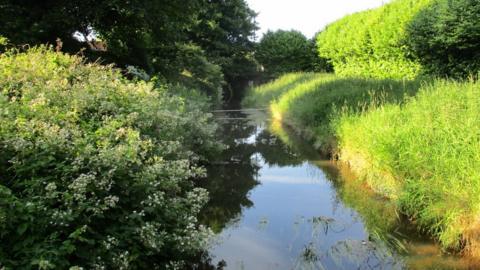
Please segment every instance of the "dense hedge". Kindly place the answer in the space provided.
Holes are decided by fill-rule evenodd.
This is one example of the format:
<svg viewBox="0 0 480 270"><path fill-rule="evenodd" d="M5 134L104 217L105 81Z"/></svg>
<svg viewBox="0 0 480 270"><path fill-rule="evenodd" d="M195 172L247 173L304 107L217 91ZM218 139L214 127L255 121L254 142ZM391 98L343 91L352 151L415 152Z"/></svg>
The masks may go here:
<svg viewBox="0 0 480 270"><path fill-rule="evenodd" d="M328 26L317 38L317 43L320 56L329 59L332 63L337 74L361 76L380 78L414 78L421 70L421 66L417 61L411 60L405 47L406 27L418 12L432 0L396 0L379 8L362 12L347 16Z"/></svg>
<svg viewBox="0 0 480 270"><path fill-rule="evenodd" d="M411 51L419 60L425 68L428 73L443 76L464 77L472 74L476 76L480 69L480 2L477 0L437 0L417 14L412 22L407 29L408 36L407 43Z"/></svg>
<svg viewBox="0 0 480 270"><path fill-rule="evenodd" d="M81 58L53 52L44 48L34 48L22 53L10 51L0 56L0 189L0 269L65 269L76 266L92 269L162 268L168 265L177 265L202 248L209 230L197 225L196 216L207 198L206 190L194 188L191 179L205 174L195 163L218 146L212 140L214 128L207 115L200 110L207 104L201 101L193 101L170 94L168 87L155 88L152 83L126 81L118 71L110 67L93 64L86 65Z"/></svg>

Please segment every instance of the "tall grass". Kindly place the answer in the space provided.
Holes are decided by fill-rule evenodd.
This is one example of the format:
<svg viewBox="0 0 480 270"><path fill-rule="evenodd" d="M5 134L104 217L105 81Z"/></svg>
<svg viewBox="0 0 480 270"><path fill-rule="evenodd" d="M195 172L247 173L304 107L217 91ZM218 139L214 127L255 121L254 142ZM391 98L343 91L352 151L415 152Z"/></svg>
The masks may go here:
<svg viewBox="0 0 480 270"><path fill-rule="evenodd" d="M314 73L305 73L299 72L297 73L289 73L284 75L277 79L265 84L259 86L254 88L249 89L250 93L248 93L242 102L244 106L267 106L271 101L276 99L289 90L294 87L312 79L318 75Z"/></svg>
<svg viewBox="0 0 480 270"><path fill-rule="evenodd" d="M287 74L268 84L251 89L244 102L244 106L270 106L273 117L287 123L305 136L316 139L316 145L325 153L331 152L334 148L333 132L329 124L331 119L345 109L355 112L386 102L400 102L404 100L404 96L413 96L421 85L419 80L400 80L386 79L382 80L350 77L339 77L333 74L309 73L295 73Z"/></svg>
<svg viewBox="0 0 480 270"><path fill-rule="evenodd" d="M344 114L335 122L335 130L341 150L341 159L351 164L361 176L365 176L368 182L378 190L386 191L386 195L396 198L404 211L417 220L419 224L437 236L444 246L458 248L463 244L473 253L478 252L478 237L480 201L480 173L478 169L480 162L480 134L478 126L480 122L480 84L475 82L458 82L438 81L422 88L420 94L403 106L395 105L387 105L359 114ZM388 175L391 181L385 181L380 175Z"/></svg>
<svg viewBox="0 0 480 270"><path fill-rule="evenodd" d="M391 198L399 207L422 227L437 237L445 248L463 249L473 255L479 257L480 243L478 237L480 201L480 174L477 169L480 164L480 134L478 126L480 122L480 83L420 79L407 81L362 79L320 74L310 75L309 79L289 86L279 83L288 79L288 74L277 81L251 90L248 99L258 101L261 106L269 104L272 116L315 138L322 151L336 152L341 160L349 164L356 174L381 195ZM265 91L275 94L268 103Z"/></svg>

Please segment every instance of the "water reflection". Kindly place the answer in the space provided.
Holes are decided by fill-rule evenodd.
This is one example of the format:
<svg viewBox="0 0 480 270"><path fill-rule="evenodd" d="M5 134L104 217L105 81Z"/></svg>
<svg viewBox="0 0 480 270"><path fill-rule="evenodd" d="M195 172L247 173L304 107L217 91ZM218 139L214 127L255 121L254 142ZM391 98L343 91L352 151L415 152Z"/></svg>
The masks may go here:
<svg viewBox="0 0 480 270"><path fill-rule="evenodd" d="M260 183L256 180L260 166L251 159L256 152L255 145L248 141L258 129L256 125L249 124L249 121L243 113L238 115L226 115L220 129L224 142L228 147L216 161L208 168L208 181L203 181L201 186L208 190L211 198L207 206L201 214L201 219L202 223L208 225L216 233L220 233L228 224L233 224L239 220L242 209L253 207L253 203L248 196L249 191ZM229 119L237 118L233 120Z"/></svg>
<svg viewBox="0 0 480 270"><path fill-rule="evenodd" d="M470 264L453 256L441 256L438 247L427 238L419 234L407 220L396 212L394 205L389 201L377 196L351 175L348 170L329 161L324 161L311 146L277 123L267 123L261 114L250 111L225 113L218 117L222 124L222 136L229 147L208 170L209 178L204 183L212 198L202 215L203 223L209 225L217 234L216 242L205 256L207 262L203 269L411 269L454 269L467 268Z"/></svg>

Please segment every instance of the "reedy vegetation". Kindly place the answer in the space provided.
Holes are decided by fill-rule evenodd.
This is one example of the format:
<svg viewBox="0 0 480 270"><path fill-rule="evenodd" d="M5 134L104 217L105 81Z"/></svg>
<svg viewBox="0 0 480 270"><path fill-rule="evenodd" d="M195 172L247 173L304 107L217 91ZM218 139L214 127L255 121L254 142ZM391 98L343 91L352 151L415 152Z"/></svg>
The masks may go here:
<svg viewBox="0 0 480 270"><path fill-rule="evenodd" d="M480 84L475 82L436 81L432 84L426 84L415 98L410 99L405 105L389 104L358 114L341 114L332 125L338 139L341 159L349 163L359 175L364 176L370 185L377 191L396 200L402 210L417 221L419 225L437 236L443 246L459 249L463 244L472 255L479 255L478 228L478 216L480 208L480 176L477 169L480 164L480 135L478 131L478 124L480 120Z"/></svg>
<svg viewBox="0 0 480 270"><path fill-rule="evenodd" d="M87 268L150 268L179 267L204 247L209 230L197 224L197 215L207 199L207 191L194 187L192 179L204 176L205 171L197 165L220 146L212 140L215 127L210 120L211 116L203 111L208 104L204 95L196 95L194 101L171 93L187 92L179 86L127 81L118 70L96 64L85 64L81 58L51 51L42 46L23 52L9 51L0 55L0 177L0 268L13 269L54 269L76 266Z"/></svg>
<svg viewBox="0 0 480 270"><path fill-rule="evenodd" d="M431 81L423 80L406 81L363 79L343 77L327 74L307 74L288 74L269 84L253 89L245 102L255 102L257 95L261 106L269 105L272 116L291 126L310 139L314 139L316 145L322 152L332 154L350 166L360 178L367 182L376 192L394 200L400 209L414 219L421 227L436 236L446 248L460 249L464 246L469 253L478 257L478 229L477 218L480 207L479 199L480 177L476 169L480 164L480 134L476 131L480 113L480 85L475 82L459 82L440 80ZM265 97L272 98L268 102Z"/></svg>

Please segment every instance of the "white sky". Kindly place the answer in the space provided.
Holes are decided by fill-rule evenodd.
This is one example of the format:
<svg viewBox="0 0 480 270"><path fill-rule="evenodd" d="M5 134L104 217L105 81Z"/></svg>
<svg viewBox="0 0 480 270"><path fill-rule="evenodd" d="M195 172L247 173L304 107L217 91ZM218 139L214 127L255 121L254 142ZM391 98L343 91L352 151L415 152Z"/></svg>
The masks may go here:
<svg viewBox="0 0 480 270"><path fill-rule="evenodd" d="M348 14L380 6L384 3L390 2L387 0L247 0L249 7L259 13L257 20L260 29L257 33L257 38L259 38L268 30L276 30L280 29L287 30L295 29L300 31L310 39L315 33L322 29L328 24L335 21Z"/></svg>

